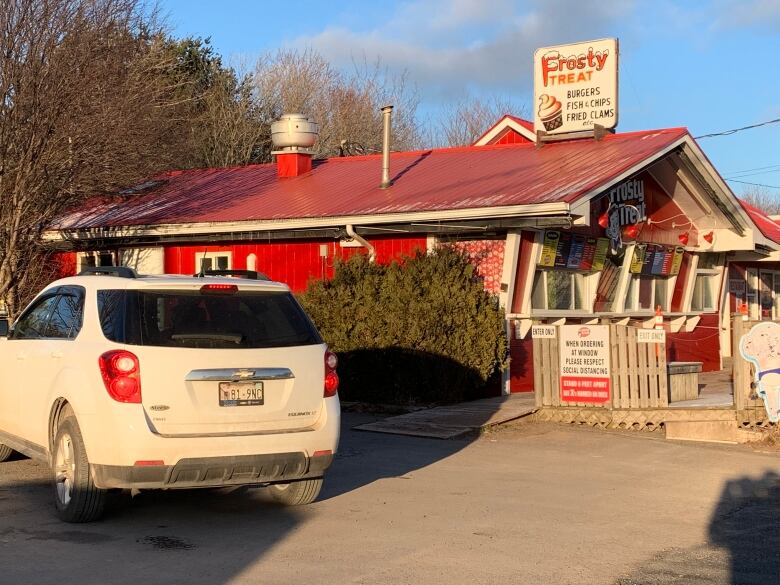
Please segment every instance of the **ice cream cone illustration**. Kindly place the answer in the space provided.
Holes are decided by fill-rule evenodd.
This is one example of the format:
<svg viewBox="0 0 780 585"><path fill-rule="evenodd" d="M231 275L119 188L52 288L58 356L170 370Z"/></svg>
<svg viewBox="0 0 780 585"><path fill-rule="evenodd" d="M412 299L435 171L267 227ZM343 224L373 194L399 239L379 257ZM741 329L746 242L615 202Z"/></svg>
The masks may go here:
<svg viewBox="0 0 780 585"><path fill-rule="evenodd" d="M562 103L554 97L547 94L542 94L539 99L538 115L544 126L547 131L551 131L562 126Z"/></svg>
<svg viewBox="0 0 780 585"><path fill-rule="evenodd" d="M755 368L754 381L756 385L757 393L763 400L769 420L773 422L780 420L780 324L774 323L762 323L753 327L740 341L740 352L743 358L751 362Z"/></svg>

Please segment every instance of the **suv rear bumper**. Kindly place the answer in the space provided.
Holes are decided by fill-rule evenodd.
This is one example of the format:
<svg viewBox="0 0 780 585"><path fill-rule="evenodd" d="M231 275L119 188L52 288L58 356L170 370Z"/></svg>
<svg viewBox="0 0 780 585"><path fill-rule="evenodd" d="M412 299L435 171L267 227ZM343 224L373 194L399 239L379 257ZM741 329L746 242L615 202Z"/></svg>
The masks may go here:
<svg viewBox="0 0 780 585"><path fill-rule="evenodd" d="M332 464L333 454L309 457L303 452L290 453L183 459L173 466L159 465L118 466L95 464L91 465L95 486L102 488L174 489L181 488L215 487L237 485L283 483L299 480L322 477L326 469Z"/></svg>

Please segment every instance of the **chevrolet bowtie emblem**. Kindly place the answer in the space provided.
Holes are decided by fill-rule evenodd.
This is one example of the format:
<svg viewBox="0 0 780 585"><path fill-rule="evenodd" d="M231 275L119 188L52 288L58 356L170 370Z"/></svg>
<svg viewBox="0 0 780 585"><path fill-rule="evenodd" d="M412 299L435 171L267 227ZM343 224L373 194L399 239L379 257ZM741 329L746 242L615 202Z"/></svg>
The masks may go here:
<svg viewBox="0 0 780 585"><path fill-rule="evenodd" d="M244 379L253 377L255 375L255 371L253 370L244 369L242 370L238 370L234 372L234 376L240 379Z"/></svg>

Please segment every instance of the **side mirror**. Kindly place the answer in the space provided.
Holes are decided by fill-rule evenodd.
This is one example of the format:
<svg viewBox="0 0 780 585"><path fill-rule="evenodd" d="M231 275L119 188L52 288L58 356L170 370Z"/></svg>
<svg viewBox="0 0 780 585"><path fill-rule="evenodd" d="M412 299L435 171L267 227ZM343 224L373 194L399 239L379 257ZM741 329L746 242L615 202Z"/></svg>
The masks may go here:
<svg viewBox="0 0 780 585"><path fill-rule="evenodd" d="M9 320L6 318L0 318L0 337L7 337L9 333Z"/></svg>

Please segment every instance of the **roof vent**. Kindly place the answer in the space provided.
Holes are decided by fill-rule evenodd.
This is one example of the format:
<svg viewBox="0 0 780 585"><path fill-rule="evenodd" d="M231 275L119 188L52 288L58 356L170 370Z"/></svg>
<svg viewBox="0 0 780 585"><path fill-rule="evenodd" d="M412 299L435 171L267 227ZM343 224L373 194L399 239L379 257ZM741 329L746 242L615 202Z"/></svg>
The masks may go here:
<svg viewBox="0 0 780 585"><path fill-rule="evenodd" d="M285 114L278 121L271 123L271 137L275 150L271 152L276 156L278 177L295 177L311 171L312 152L311 148L316 142L319 131L319 125L303 114Z"/></svg>
<svg viewBox="0 0 780 585"><path fill-rule="evenodd" d="M296 113L282 115L278 121L271 123L271 135L273 144L275 148L285 151L296 151L309 149L314 145L317 139L319 131L319 125L305 115Z"/></svg>

